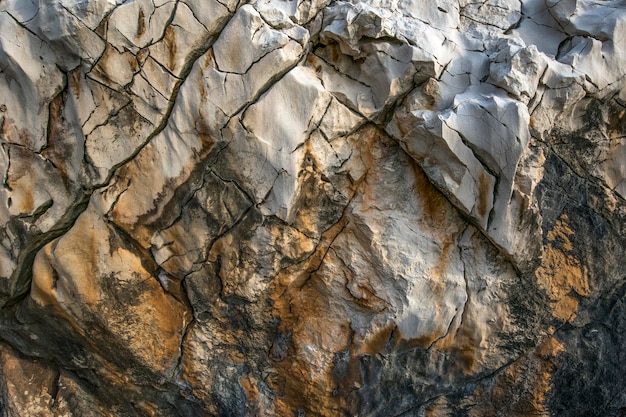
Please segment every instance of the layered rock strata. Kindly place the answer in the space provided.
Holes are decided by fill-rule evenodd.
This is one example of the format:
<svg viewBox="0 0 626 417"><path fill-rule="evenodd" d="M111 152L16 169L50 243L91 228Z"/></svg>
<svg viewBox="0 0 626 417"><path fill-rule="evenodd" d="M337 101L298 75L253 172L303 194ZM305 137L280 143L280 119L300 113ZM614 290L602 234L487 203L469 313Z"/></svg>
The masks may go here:
<svg viewBox="0 0 626 417"><path fill-rule="evenodd" d="M0 408L4 416L621 416L625 411L626 257L626 6L620 0L437 0L432 2L385 0L57 0L0 0L0 218Z"/></svg>

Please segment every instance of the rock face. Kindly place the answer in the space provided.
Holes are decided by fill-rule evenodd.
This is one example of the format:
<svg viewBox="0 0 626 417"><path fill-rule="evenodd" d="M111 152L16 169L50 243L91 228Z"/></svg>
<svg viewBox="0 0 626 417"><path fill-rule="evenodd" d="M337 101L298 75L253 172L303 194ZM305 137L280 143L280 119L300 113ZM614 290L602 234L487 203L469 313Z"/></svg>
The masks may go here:
<svg viewBox="0 0 626 417"><path fill-rule="evenodd" d="M626 8L620 0L435 0L254 0L0 0L0 279L0 410L4 416L623 416L626 411Z"/></svg>

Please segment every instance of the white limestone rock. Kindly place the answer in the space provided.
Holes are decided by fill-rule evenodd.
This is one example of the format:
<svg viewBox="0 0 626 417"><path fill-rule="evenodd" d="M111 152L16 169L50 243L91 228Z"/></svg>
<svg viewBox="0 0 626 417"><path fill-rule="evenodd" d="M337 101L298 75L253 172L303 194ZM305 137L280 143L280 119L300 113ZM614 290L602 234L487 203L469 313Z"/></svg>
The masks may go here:
<svg viewBox="0 0 626 417"><path fill-rule="evenodd" d="M207 188L201 188L194 193L193 199L182 211L179 219L169 227L155 234L151 240L151 250L155 259L169 275L181 280L205 262L209 256L208 250L216 240L238 222L252 205L246 194L241 191L234 182L223 182L217 175L211 173L203 178L203 185ZM216 196L209 192L210 187L221 189L222 193Z"/></svg>
<svg viewBox="0 0 626 417"><path fill-rule="evenodd" d="M574 129L579 128L584 121L574 116L574 106L586 95L585 84L585 75L572 67L554 60L550 60L538 87L535 97L528 105L531 112L531 119L530 128L533 135L543 139L556 123L566 123Z"/></svg>
<svg viewBox="0 0 626 417"><path fill-rule="evenodd" d="M118 112L123 107L129 103L130 99L126 96L115 92L101 84L94 81L89 75L79 72L72 78L76 81L70 84L72 110L76 113L82 132L86 136L99 126L103 125L110 116Z"/></svg>
<svg viewBox="0 0 626 417"><path fill-rule="evenodd" d="M441 0L425 3L418 0L369 0L362 2L374 7L383 10L396 10L405 16L409 16L427 24L429 26L436 29L444 31L450 31L457 28L460 20L458 2L449 0Z"/></svg>
<svg viewBox="0 0 626 417"><path fill-rule="evenodd" d="M125 2L114 9L107 19L107 42L120 51L128 50L136 55L140 49L147 47L161 40L165 34L166 24L173 16L176 6L176 2L165 0L139 0L131 2Z"/></svg>
<svg viewBox="0 0 626 417"><path fill-rule="evenodd" d="M374 8L363 3L338 2L329 8L330 13L324 17L323 27L320 33L320 38L325 47L317 49L316 54L321 60L316 59L310 63L319 69L322 82L349 107L368 118L375 120L391 105L411 88L413 84L422 82L439 74L441 66L429 48L421 47L425 44L421 39L416 46L413 40L419 34L418 27L405 25L397 27L395 15L383 8ZM389 38L397 40L390 43Z"/></svg>
<svg viewBox="0 0 626 417"><path fill-rule="evenodd" d="M209 30L205 25L198 21L193 12L186 3L180 2L177 6L174 18L171 23L167 26L163 39L149 47L150 57L170 72L174 77L180 77L192 58L193 54L205 47L209 38L217 31L215 26L219 27L221 22L229 16L228 11L216 1L206 3L206 9L213 14L214 19Z"/></svg>
<svg viewBox="0 0 626 417"><path fill-rule="evenodd" d="M464 213L471 216L485 235L497 245L520 266L532 269L532 262L540 247L540 224L524 219L519 211L534 205L531 195L523 195L515 190L515 178L518 174L518 164L530 140L528 110L523 104L515 100L493 96L478 96L468 93L456 96L453 108L440 112L427 111L423 93L417 92L410 95L397 112L387 130L402 143L406 150L421 166L434 184ZM528 242L522 250L518 244L520 240Z"/></svg>
<svg viewBox="0 0 626 417"><path fill-rule="evenodd" d="M446 123L446 114L439 114L426 110L410 110L411 102L407 101L402 112L398 112L388 128L388 132L402 143L407 152L422 168L429 177L457 206L464 213L472 216L483 229L487 227L488 218L492 208L495 179L482 165L480 161L475 157L472 151L463 141L460 135Z"/></svg>
<svg viewBox="0 0 626 417"><path fill-rule="evenodd" d="M85 139L85 157L89 165L95 169L96 173L94 180L97 183L106 179L111 170L131 156L144 143L145 139L153 128L152 124L148 122L130 106L125 106L119 112L107 119L106 123L95 128ZM124 127L119 130L116 126Z"/></svg>
<svg viewBox="0 0 626 417"><path fill-rule="evenodd" d="M471 26L481 24L487 26L492 26L502 30L508 30L518 23L521 17L521 8L522 2L515 0L488 0L483 2L468 0L461 0L459 3L461 16L465 18L467 23Z"/></svg>
<svg viewBox="0 0 626 417"><path fill-rule="evenodd" d="M183 83L181 96L188 104L188 108L192 109L193 119L197 120L209 118L204 125L209 126L214 137L219 137L218 131L225 126L229 119L262 94L268 87L297 63L304 53L303 44L308 40L308 33L302 28L296 29L299 38L292 39L267 25L256 10L249 5L240 9L226 27L215 43L212 50L197 61L189 76L188 90ZM259 36L252 42L245 37L246 32L241 31L242 25L254 21L258 26ZM244 62L237 62L239 56L258 53L258 47L265 44L267 37L276 39L278 43L258 55L249 55ZM181 132L188 131L189 121L183 106L180 122L176 122ZM172 120L179 120L175 108ZM225 68L220 68L220 58ZM203 85L199 90L197 84ZM237 45L235 50L231 45Z"/></svg>
<svg viewBox="0 0 626 417"><path fill-rule="evenodd" d="M559 61L570 65L587 75L586 89L591 92L596 92L602 96L618 90L623 87L624 65L626 61L626 54L621 46L626 32L624 21L626 14L622 4L616 1L602 2L591 0L571 0L560 2L551 0L546 3L551 13L571 38L562 48L559 57Z"/></svg>
<svg viewBox="0 0 626 417"><path fill-rule="evenodd" d="M90 29L95 31L99 27L102 22L104 17L108 15L111 11L124 2L124 0L60 0L59 2L62 6L64 8L70 12L86 26Z"/></svg>
<svg viewBox="0 0 626 417"><path fill-rule="evenodd" d="M510 190L521 154L527 145L530 135L528 130L529 116L527 108L522 104L514 100L492 96L458 95L455 100L452 114L444 121L450 128L460 133L477 157L485 164L486 168L497 175ZM511 191L504 191L503 197L507 198Z"/></svg>
<svg viewBox="0 0 626 417"><path fill-rule="evenodd" d="M438 105L438 110L443 110L452 107L457 96L465 93L480 94L493 94L498 90L492 85L483 81L489 76L490 64L488 55L482 51L462 51L461 56L454 56L444 69L439 79L439 93L440 97Z"/></svg>
<svg viewBox="0 0 626 417"><path fill-rule="evenodd" d="M53 48L58 55L58 65L66 70L77 66L82 59L92 65L101 54L106 42L95 31L104 16L114 8L115 4L106 0L70 1L48 2L10 0L4 2L0 9L6 11L36 36Z"/></svg>
<svg viewBox="0 0 626 417"><path fill-rule="evenodd" d="M364 122L364 119L343 105L337 100L337 99L332 98L319 125L319 129L326 140L331 141L339 137L348 135L354 131L360 124Z"/></svg>
<svg viewBox="0 0 626 417"><path fill-rule="evenodd" d="M302 67L297 67L290 71L259 100L245 111L241 123L256 139L260 144L266 159L279 174L268 196L262 196L260 208L264 215L275 215L284 220L289 216L295 194L299 172L305 153L304 144L310 134L319 124L330 103L331 97L324 89L322 85L312 72ZM299 100L293 100L292 91L299 91Z"/></svg>
<svg viewBox="0 0 626 417"><path fill-rule="evenodd" d="M332 2L329 0L280 0L276 1L270 0L258 0L253 2L255 8L273 25L271 21L277 18L282 22L290 20L300 25L304 26L312 20L316 18L320 11ZM277 27L281 27L280 23Z"/></svg>
<svg viewBox="0 0 626 417"><path fill-rule="evenodd" d="M59 65L64 68L70 69L78 65L77 58L91 65L97 61L105 47L105 41L90 27L76 16L81 12L76 5L64 4L60 2L40 2L37 17L37 24L28 21L27 26L32 25L37 28L33 31L47 41L63 59L59 59Z"/></svg>
<svg viewBox="0 0 626 417"><path fill-rule="evenodd" d="M510 32L511 36L522 39L527 46L535 46L537 50L553 57L557 55L559 51L559 45L567 38L567 34L563 32L562 28L555 20L545 0L525 0L522 4L522 17L518 24Z"/></svg>
<svg viewBox="0 0 626 417"><path fill-rule="evenodd" d="M501 42L497 52L490 57L490 80L496 85L504 89L513 95L517 100L527 103L534 97L539 81L543 74L547 66L548 58L544 55L533 45L526 47L523 42L506 39Z"/></svg>
<svg viewBox="0 0 626 417"><path fill-rule="evenodd" d="M286 46L290 37L269 27L256 10L248 4L240 9L224 30L214 46L215 61L218 71L226 73L245 74L253 64L271 52ZM239 47L245 42L252 42L257 48L243 48Z"/></svg>
<svg viewBox="0 0 626 417"><path fill-rule="evenodd" d="M64 78L62 73L55 64L57 59L55 52L49 45L24 28L7 13L3 11L0 15L0 49L2 56L0 63L0 69L4 75L0 81L3 94L1 99L4 106L2 132L2 141L17 144L38 152L45 146L48 115L48 105L57 94L61 92L64 85Z"/></svg>
<svg viewBox="0 0 626 417"><path fill-rule="evenodd" d="M547 0L546 5L553 16L562 24L562 28L570 35L590 35L600 40L621 39L623 28L624 9L619 1L610 1L606 2L595 0L567 0L563 1Z"/></svg>
<svg viewBox="0 0 626 417"><path fill-rule="evenodd" d="M165 208L167 204L181 185L190 180L195 168L211 151L215 151L219 144L211 138L206 136L180 135L175 129L166 128L143 148L130 164L126 165L123 171L117 175L112 183L95 201L108 216L129 233L145 248L149 248L155 231L152 225L160 216L173 215L172 221L180 212L180 208ZM159 173L151 176L144 176L143 172L154 171Z"/></svg>
<svg viewBox="0 0 626 417"><path fill-rule="evenodd" d="M134 75L140 66L135 55L128 51L121 52L108 44L95 66L92 69L89 74L90 78L120 92L131 83Z"/></svg>
<svg viewBox="0 0 626 417"><path fill-rule="evenodd" d="M134 110L144 119L154 126L159 126L169 110L171 102L168 97L164 96L159 90L146 79L146 74L140 72L134 76L130 89L133 94L132 101ZM168 77L163 72L164 78Z"/></svg>

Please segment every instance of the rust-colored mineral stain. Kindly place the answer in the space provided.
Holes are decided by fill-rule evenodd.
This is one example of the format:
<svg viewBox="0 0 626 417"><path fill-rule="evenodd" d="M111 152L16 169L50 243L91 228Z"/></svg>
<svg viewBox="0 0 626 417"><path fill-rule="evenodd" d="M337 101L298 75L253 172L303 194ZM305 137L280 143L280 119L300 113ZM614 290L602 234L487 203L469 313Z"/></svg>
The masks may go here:
<svg viewBox="0 0 626 417"><path fill-rule="evenodd" d="M320 61L318 57L314 54L312 53L307 56L306 61L306 65L313 69L318 76L320 75L323 69L322 64L318 61Z"/></svg>
<svg viewBox="0 0 626 417"><path fill-rule="evenodd" d="M136 55L134 55L128 52L125 52L125 55L131 67L133 72L139 71L141 67L149 56L150 52L149 48L146 47L139 50Z"/></svg>
<svg viewBox="0 0 626 417"><path fill-rule="evenodd" d="M435 400L425 408L424 413L424 417L448 417L453 415L453 410L449 406L448 402L446 398L442 396Z"/></svg>
<svg viewBox="0 0 626 417"><path fill-rule="evenodd" d="M545 358L554 358L556 357L565 351L564 345L560 343L557 339L553 337L548 337L537 349L537 353L540 357Z"/></svg>
<svg viewBox="0 0 626 417"><path fill-rule="evenodd" d="M250 374L246 373L241 376L239 380L240 384L243 388L247 401L247 407L250 409L255 411L254 415L259 415L259 391L257 387L256 382Z"/></svg>
<svg viewBox="0 0 626 417"><path fill-rule="evenodd" d="M489 204L490 199L492 195L492 191L491 186L489 179L489 175L486 171L482 171L479 178L479 197L476 208L478 215L482 218L486 218L488 214Z"/></svg>
<svg viewBox="0 0 626 417"><path fill-rule="evenodd" d="M96 29L94 31L100 38L105 39L106 39L106 35L108 24L108 16L106 16L100 23Z"/></svg>
<svg viewBox="0 0 626 417"><path fill-rule="evenodd" d="M528 354L519 358L495 378L495 385L488 387L483 387L476 390L471 397L466 400L468 404L472 405L469 415L473 417L480 417L488 415L505 415L510 417L549 416L549 411L546 407L547 396L552 387L551 382L555 367L555 359L566 350L556 338L549 337ZM515 402L511 401L511 392L515 392Z"/></svg>
<svg viewBox="0 0 626 417"><path fill-rule="evenodd" d="M146 30L145 15L143 10L140 6L138 14L136 39L137 38L138 38L145 33Z"/></svg>
<svg viewBox="0 0 626 417"><path fill-rule="evenodd" d="M12 140L16 143L23 146L30 147L32 141L32 136L30 132L27 128L23 128L18 130L15 125L11 125L12 120L7 118L5 121L5 125L14 128L10 130L10 134L14 139L16 135L18 140Z"/></svg>
<svg viewBox="0 0 626 417"><path fill-rule="evenodd" d="M57 405L56 401L59 397L55 398L55 387L59 378L59 372L54 366L50 366L44 361L31 358L27 359L6 344L2 344L0 352L0 367L4 375L3 394L9 399L8 403L13 405L9 408L3 408L4 414L9 415L40 416L48 414L53 402Z"/></svg>
<svg viewBox="0 0 626 417"><path fill-rule="evenodd" d="M543 250L543 260L536 272L539 287L543 289L550 298L553 316L561 320L572 321L579 304L576 296L589 296L590 292L587 270L572 253L574 248L570 238L574 233L567 223L568 217L564 214L556 223L553 229L548 232L546 236L548 241Z"/></svg>
<svg viewBox="0 0 626 417"><path fill-rule="evenodd" d="M43 247L36 256L33 265L32 272L31 297L34 300L40 305L54 305L56 297L56 282L58 278L53 268L50 264L50 260L52 252L53 244L49 244Z"/></svg>
<svg viewBox="0 0 626 417"><path fill-rule="evenodd" d="M392 349L401 352L411 350L416 348L427 349L437 338L437 336L432 334L419 336L420 337L405 338L400 330L396 329L393 333L393 337L392 338L393 344L391 345Z"/></svg>
<svg viewBox="0 0 626 417"><path fill-rule="evenodd" d="M11 208L17 212L25 214L31 214L36 208L35 202L36 178L30 170L29 164L23 163L15 163L11 165L7 175L6 183L12 191L11 197L12 199L12 204ZM20 161L32 161L33 153L24 147L18 146L11 146L10 153L11 158Z"/></svg>
<svg viewBox="0 0 626 417"><path fill-rule="evenodd" d="M557 319L571 321L575 318L575 313L578 308L578 300L570 295L566 295L556 301L552 302L551 305L553 309L553 314Z"/></svg>
<svg viewBox="0 0 626 417"><path fill-rule="evenodd" d="M324 182L321 175L316 168L319 164L311 148L311 140L305 143L305 153L298 176L298 186L295 201L293 208L289 214L289 222L293 224L297 229L314 235L316 232L316 224L319 224L319 215L315 210L315 208L322 206L327 198L326 192L324 192Z"/></svg>
<svg viewBox="0 0 626 417"><path fill-rule="evenodd" d="M405 340L394 323L367 334L357 343L351 329L351 324L344 311L338 311L332 297L342 297L335 290L340 287L345 289L343 296L356 306L371 312L375 307L375 295L372 289L362 285L350 290L345 286L351 283L349 276L343 278L347 283L337 283L338 278L318 276L320 266L336 237L349 222L351 212L347 211L335 225L323 233L320 244L309 258L282 271L274 282L272 299L275 312L271 314L282 319L278 330L283 333L293 331L287 356L275 360L274 367L284 378L284 395L277 400L277 410L285 415L293 415L300 408L313 415L326 416L343 415L349 408L346 398L350 392L360 387L361 377L360 358L364 355L373 355L389 350L400 350L416 348L426 349L439 335L431 335ZM419 166L408 159L414 178L414 191L419 197L422 221L435 232L444 236L449 230L449 222L452 211L447 200L427 179ZM380 130L368 124L353 136L356 141L354 145L366 166L378 167L385 156L386 148L399 145ZM478 366L475 359L473 335L469 334L452 343L447 351L458 356L460 369L471 373ZM451 259L455 255L453 238L446 238L441 250L440 263L433 271L433 291L442 295L446 289L441 276L447 273ZM354 185L353 193L358 193L362 207L367 207L370 200L374 204L378 196L371 191L378 179L374 169L361 183ZM342 352L349 355L347 366L340 376L334 374L335 367L331 359ZM314 349L312 361L304 358L301 351L309 348ZM310 166L305 164L302 168L302 180L311 176ZM311 164L316 164L315 160L311 157ZM321 359L320 365L314 364Z"/></svg>
<svg viewBox="0 0 626 417"><path fill-rule="evenodd" d="M334 365L332 359L334 355L349 348L351 341L351 329L349 320L329 302L331 296L322 278L316 275L332 244L349 222L348 213L344 211L342 217L332 226L322 233L319 243L311 255L302 261L281 271L272 284L273 316L280 317L281 323L278 330L285 333L292 332L287 356L274 359L274 369L283 378L279 385L282 392L275 402L277 415L297 415L299 409L310 415L325 416L344 415L345 405L341 395L334 395L333 390L341 390L333 374ZM315 158L305 158L300 181L316 183L320 175L314 171ZM305 210L295 214L296 222L305 224L307 219L297 218L308 215ZM381 334L380 340L372 341L376 351L386 337ZM313 359L307 360L300 351L312 350ZM346 288L345 298L351 297ZM305 189L302 198L307 197ZM351 380L349 375L346 380Z"/></svg>
<svg viewBox="0 0 626 417"><path fill-rule="evenodd" d="M322 369L314 367L303 359L294 349L298 346L325 344L328 349L339 351L346 348L349 336L349 327L337 322L333 332L326 328L329 317L321 316L326 313L326 309L320 307L326 295L320 292L310 281L317 279L312 275L319 268L330 245L347 222L347 218L343 217L340 221L324 232L315 252L308 258L282 271L274 281L272 293L274 316L282 318L278 331L294 331L287 358L275 361L274 366L278 374L282 376L280 387L283 395L278 396L275 404L278 415L296 415L298 408L319 416L334 416L341 407L341 400L333 395L332 362ZM316 341L316 335L328 334ZM315 380L310 379L311 374L317 374Z"/></svg>
<svg viewBox="0 0 626 417"><path fill-rule="evenodd" d="M206 156L213 148L216 142L216 140L207 132L210 132L210 127L204 119L200 117L200 119L196 121L196 129L201 144L201 148L199 154L200 158Z"/></svg>
<svg viewBox="0 0 626 417"><path fill-rule="evenodd" d="M451 236L446 235L440 254L437 260L437 264L429 270L429 278L431 282L431 289L435 295L437 295L439 299L444 299L445 293L447 286L442 280L448 270L451 263L451 249L456 248Z"/></svg>
<svg viewBox="0 0 626 417"><path fill-rule="evenodd" d="M611 105L608 116L607 130L607 134L609 138L614 139L618 138L622 138L626 132L626 109L615 101L610 104Z"/></svg>
<svg viewBox="0 0 626 417"><path fill-rule="evenodd" d="M433 78L430 78L422 84L421 89L422 92L427 101L424 104L426 109L431 110L435 108L437 101L440 97L439 85L437 80Z"/></svg>
<svg viewBox="0 0 626 417"><path fill-rule="evenodd" d="M214 52L212 48L207 51L207 52L204 56L204 60L202 61L201 66L204 69L208 69L215 60L214 56Z"/></svg>
<svg viewBox="0 0 626 417"><path fill-rule="evenodd" d="M558 242L564 251L573 251L573 246L568 236L572 236L574 233L564 220L567 220L567 216L563 215L560 220L557 220L555 227L547 233L547 239L551 242Z"/></svg>
<svg viewBox="0 0 626 417"><path fill-rule="evenodd" d="M20 194L20 198L13 198L12 202L14 207L21 213L29 214L34 212L35 208L34 193L30 191L26 191ZM27 190L31 189L35 185L31 182L29 185L24 187ZM18 187L15 183L11 182L11 187L17 189Z"/></svg>
<svg viewBox="0 0 626 417"><path fill-rule="evenodd" d="M476 347L466 345L465 347L458 350L456 356L457 360L457 364L466 375L470 375L474 373L477 369L476 354Z"/></svg>
<svg viewBox="0 0 626 417"><path fill-rule="evenodd" d="M429 221L431 225L442 230L446 229L447 225L450 221L450 216L449 203L440 191L437 190L429 181L421 168L412 160L410 161L415 182L415 190L419 197L422 211L422 217Z"/></svg>
<svg viewBox="0 0 626 417"><path fill-rule="evenodd" d="M339 48L338 44L332 44L327 46L327 48L330 52L330 58L331 62L337 62L342 55L342 54Z"/></svg>
<svg viewBox="0 0 626 417"><path fill-rule="evenodd" d="M170 71L174 71L176 64L177 45L175 32L172 25L170 25L165 29L165 34L163 40L166 47L168 51L168 68Z"/></svg>
<svg viewBox="0 0 626 417"><path fill-rule="evenodd" d="M536 379L534 385L535 387L532 393L532 403L535 409L545 414L547 411L545 407L546 396L550 390L551 386L551 379L555 366L552 360L565 351L564 346L554 338L550 337L537 348L535 355L542 366L535 375Z"/></svg>
<svg viewBox="0 0 626 417"><path fill-rule="evenodd" d="M42 155L53 162L57 169L56 170L64 184L68 190L72 185L68 174L72 171L66 167L68 156L74 151L63 140L65 135L63 123L64 98L61 93L53 99L49 105L48 134L48 140L46 148L42 151ZM78 98L80 95L80 80L81 74L78 69L69 73L68 80L73 94Z"/></svg>
<svg viewBox="0 0 626 417"><path fill-rule="evenodd" d="M80 98L81 93L81 89L80 80L82 76L82 71L78 68L69 72L68 77L68 83L70 91L75 95L77 99ZM50 114L56 114L51 111Z"/></svg>
<svg viewBox="0 0 626 417"><path fill-rule="evenodd" d="M376 354L384 351L389 346L392 339L392 336L397 328L395 324L391 323L385 327L375 332L364 339L358 346L356 352L358 356L365 354Z"/></svg>

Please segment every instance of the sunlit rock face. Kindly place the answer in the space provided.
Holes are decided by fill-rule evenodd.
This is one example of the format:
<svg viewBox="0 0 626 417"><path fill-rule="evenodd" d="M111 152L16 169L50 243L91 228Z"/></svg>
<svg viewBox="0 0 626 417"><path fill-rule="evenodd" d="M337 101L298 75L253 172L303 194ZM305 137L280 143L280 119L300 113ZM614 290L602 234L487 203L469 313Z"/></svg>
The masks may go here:
<svg viewBox="0 0 626 417"><path fill-rule="evenodd" d="M626 51L626 4L617 0L435 0L313 0L57 0L0 0L0 294L0 409L5 416L622 416L626 409Z"/></svg>

